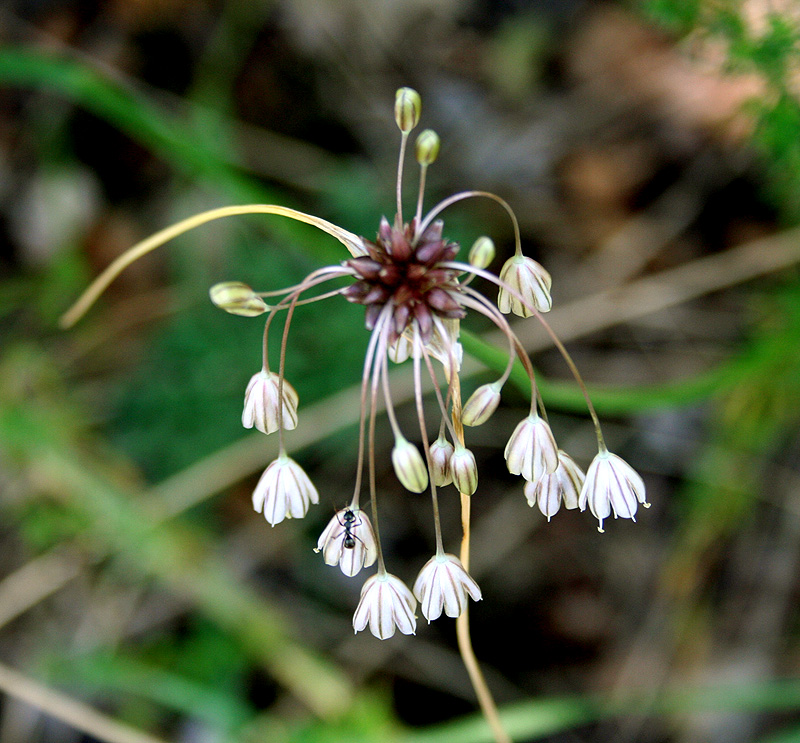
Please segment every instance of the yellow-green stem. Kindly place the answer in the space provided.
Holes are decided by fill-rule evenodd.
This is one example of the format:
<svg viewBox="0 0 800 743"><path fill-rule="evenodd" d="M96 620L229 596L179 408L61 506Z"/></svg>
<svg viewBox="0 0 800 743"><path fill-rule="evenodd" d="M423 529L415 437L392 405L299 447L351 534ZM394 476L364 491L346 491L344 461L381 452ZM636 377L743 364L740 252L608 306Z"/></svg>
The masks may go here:
<svg viewBox="0 0 800 743"><path fill-rule="evenodd" d="M457 640L460 653L474 689L483 714L491 730L496 743L512 743L510 736L506 732L499 718L496 704L475 656L470 633L468 607L466 607L456 621ZM470 526L471 496L460 492L462 523L462 538L460 558L465 570L469 571L471 530ZM461 395L458 375L454 373L452 377L453 406L452 417L457 439L456 444L464 446L464 431L461 416Z"/></svg>

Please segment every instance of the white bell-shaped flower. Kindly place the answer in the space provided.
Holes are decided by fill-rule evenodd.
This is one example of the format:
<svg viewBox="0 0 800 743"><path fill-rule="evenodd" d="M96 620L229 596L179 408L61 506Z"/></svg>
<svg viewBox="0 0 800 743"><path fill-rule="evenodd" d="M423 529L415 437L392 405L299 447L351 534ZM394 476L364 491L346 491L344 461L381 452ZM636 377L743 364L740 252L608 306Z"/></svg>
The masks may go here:
<svg viewBox="0 0 800 743"><path fill-rule="evenodd" d="M534 482L525 482L524 493L530 506L537 505L548 521L560 508L562 501L567 509L578 509L580 493L586 476L571 457L564 451L558 449L558 466L554 472L543 476Z"/></svg>
<svg viewBox="0 0 800 743"><path fill-rule="evenodd" d="M533 412L516 427L506 446L504 453L509 471L513 474L521 475L528 481L536 481L546 474L554 473L558 465L558 456L556 444L549 426L537 413Z"/></svg>
<svg viewBox="0 0 800 743"><path fill-rule="evenodd" d="M281 387L279 374L262 370L253 376L246 388L242 421L244 428L256 427L259 431L268 434L278 430L281 420L284 430L293 430L297 425L297 417L298 395L292 386L284 379ZM279 403L282 397L282 407Z"/></svg>
<svg viewBox="0 0 800 743"><path fill-rule="evenodd" d="M316 489L307 475L297 463L283 453L268 466L262 475L252 495L253 508L258 512L263 512L265 519L273 526L287 518L304 518L311 503L318 504L319 497Z"/></svg>
<svg viewBox="0 0 800 743"><path fill-rule="evenodd" d="M368 624L372 634L381 640L391 638L398 628L403 635L415 634L416 624L415 612L417 603L411 591L398 577L384 572L380 572L367 580L362 588L360 600L354 615L353 624L355 633L365 629Z"/></svg>
<svg viewBox="0 0 800 743"><path fill-rule="evenodd" d="M579 505L582 511L588 506L593 515L599 520L599 531L603 532L603 521L613 513L615 518L629 518L635 521L635 516L639 502L648 508L644 482L637 472L619 456L611 453L604 449L597 454L588 469L579 500Z"/></svg>
<svg viewBox="0 0 800 743"><path fill-rule="evenodd" d="M362 568L371 566L377 558L377 548L374 532L370 521L366 514L357 508L346 508L338 511L330 521L319 538L316 552L322 552L325 563L332 566L338 564L343 573L351 577L356 575Z"/></svg>
<svg viewBox="0 0 800 743"><path fill-rule="evenodd" d="M506 314L510 312L522 317L530 317L533 313L529 307L533 307L540 312L548 312L552 307L552 300L550 292L552 282L550 274L539 263L528 257L521 254L515 254L505 263L499 275L499 279L514 293L501 286L498 295L497 305L501 312Z"/></svg>
<svg viewBox="0 0 800 743"><path fill-rule="evenodd" d="M436 619L444 612L449 617L458 617L465 609L468 596L477 601L481 599L481 591L474 579L467 573L458 557L454 555L442 553L436 555L427 562L420 572L415 582L413 591L419 602L423 614L429 622Z"/></svg>

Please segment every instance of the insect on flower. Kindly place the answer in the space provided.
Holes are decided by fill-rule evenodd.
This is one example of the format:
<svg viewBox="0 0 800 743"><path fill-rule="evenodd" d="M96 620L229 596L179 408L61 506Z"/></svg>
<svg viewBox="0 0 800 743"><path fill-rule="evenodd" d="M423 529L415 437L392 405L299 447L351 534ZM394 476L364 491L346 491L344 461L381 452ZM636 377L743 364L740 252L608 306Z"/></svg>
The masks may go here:
<svg viewBox="0 0 800 743"><path fill-rule="evenodd" d="M400 88L395 97L395 119L401 134L396 183L396 211L394 219L380 218L374 239L363 238L323 219L284 206L268 204L223 207L195 215L142 241L110 264L61 320L71 326L127 265L175 237L212 220L244 214L276 215L307 223L335 237L348 252L340 263L316 269L298 284L280 290L256 291L240 281L225 281L210 288L212 302L225 311L250 318L265 314L262 368L253 375L245 395L243 424L267 434L278 433L278 457L267 467L253 494L254 507L273 525L287 518L300 518L318 498L317 491L298 463L288 457L283 434L299 425L297 393L284 374L289 332L298 306L337 297L364 307L366 328L370 333L362 372L358 454L352 500L329 521L316 546L326 562L351 576L377 562L377 573L365 582L354 620L356 632L368 626L380 639L416 630L416 599L404 583L387 571L380 541L375 464L375 434L379 397L383 398L394 441L392 463L399 482L412 493L430 490L435 531L435 555L422 570L414 586L428 619L464 612L468 597L480 599L480 590L459 559L444 551L437 490L453 482L463 498L479 492L478 466L472 451L466 447L463 427L481 425L495 412L515 361L519 359L530 381L531 411L512 434L504 451L509 471L526 480L526 495L549 519L562 501L574 508L583 473L557 448L537 386L531 361L505 316L509 313L539 320L568 364L584 394L597 435L599 455L588 471L579 500L602 522L609 515L633 519L638 503L646 504L642 479L621 459L608 453L594 408L569 353L541 315L552 308L551 276L540 264L522 253L519 225L510 205L494 193L470 190L454 194L422 213L427 169L437 159L440 138L428 128L416 139L415 154L419 169L419 185L414 216L406 222L403 215L403 174L409 135L420 119L422 101L414 89ZM446 237L441 214L454 203L475 198L490 199L507 212L514 230L515 250L497 275L488 269L495 256L494 243L486 236L477 237L466 262L457 258L461 247ZM460 323L470 313L482 314L498 327L508 342L508 360L499 378L478 388L462 407ZM393 409L388 362L399 364L410 359L412 368L418 436L403 432ZM424 373L432 383L440 432L432 444L429 439L422 380ZM275 321L284 317L280 353L275 366L268 357L268 337ZM494 285L499 292L495 301L470 285L477 276ZM359 509L365 469L372 519Z"/></svg>

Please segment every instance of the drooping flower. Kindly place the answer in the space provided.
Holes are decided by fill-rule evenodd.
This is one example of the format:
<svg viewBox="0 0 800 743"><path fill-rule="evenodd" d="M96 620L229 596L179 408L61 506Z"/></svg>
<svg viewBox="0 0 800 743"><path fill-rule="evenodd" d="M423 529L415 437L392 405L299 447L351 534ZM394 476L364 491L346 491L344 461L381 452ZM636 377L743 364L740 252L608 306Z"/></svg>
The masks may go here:
<svg viewBox="0 0 800 743"><path fill-rule="evenodd" d="M282 454L268 466L260 478L252 495L253 506L256 511L264 514L265 519L273 526L287 518L301 518L305 516L310 504L317 504L319 499L318 492L305 472L295 461L284 454Z"/></svg>
<svg viewBox="0 0 800 743"><path fill-rule="evenodd" d="M448 617L457 618L465 609L468 597L478 602L482 597L481 592L477 584L464 568L459 558L452 554L440 553L431 558L421 570L414 584L413 593L419 601L422 612L429 622L438 618L444 612Z"/></svg>
<svg viewBox="0 0 800 743"><path fill-rule="evenodd" d="M554 472L558 465L557 447L549 426L536 412L532 412L529 416L519 423L507 443L504 454L509 471L513 474L522 475L527 481L536 481L546 474Z"/></svg>
<svg viewBox="0 0 800 743"><path fill-rule="evenodd" d="M372 634L382 640L391 638L397 629L405 635L415 634L416 626L416 617L415 612L417 603L412 593L400 579L383 571L369 578L362 587L360 600L353 617L353 626L356 633L363 630L368 624Z"/></svg>
<svg viewBox="0 0 800 743"><path fill-rule="evenodd" d="M282 422L283 429L292 430L297 426L297 415L298 395L290 383L285 379L281 382L279 375L263 369L251 378L245 393L242 423L245 428L255 427L266 435L278 430Z"/></svg>
<svg viewBox="0 0 800 743"><path fill-rule="evenodd" d="M356 575L362 568L371 566L377 558L377 548L374 532L368 516L357 507L348 507L337 512L320 535L316 551L322 553L325 563L332 566L338 564L343 573L351 577Z"/></svg>
<svg viewBox="0 0 800 743"><path fill-rule="evenodd" d="M580 494L579 505L582 511L588 506L591 512L599 521L599 531L603 532L603 522L613 512L615 518L629 518L634 521L639 502L648 508L644 482L637 472L619 456L611 453L604 449L597 454L590 465Z"/></svg>
<svg viewBox="0 0 800 743"><path fill-rule="evenodd" d="M536 261L518 252L505 263L499 275L500 280L504 283L499 287L497 305L501 312L506 313L512 312L522 317L528 317L533 314L531 306L540 312L547 312L553 307L550 292L552 280L550 274Z"/></svg>
<svg viewBox="0 0 800 743"><path fill-rule="evenodd" d="M579 496L585 479L585 475L571 457L562 450L558 450L558 466L553 473L546 474L534 481L526 481L524 488L524 493L530 506L537 505L544 516L549 520L560 508L562 501L567 509L576 509L579 505Z"/></svg>

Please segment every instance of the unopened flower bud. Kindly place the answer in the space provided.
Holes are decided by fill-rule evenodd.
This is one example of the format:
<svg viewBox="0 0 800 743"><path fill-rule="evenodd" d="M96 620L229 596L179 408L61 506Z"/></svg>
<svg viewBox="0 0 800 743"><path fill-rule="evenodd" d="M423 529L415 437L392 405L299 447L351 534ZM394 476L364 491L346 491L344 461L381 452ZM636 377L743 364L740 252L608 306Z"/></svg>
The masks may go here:
<svg viewBox="0 0 800 743"><path fill-rule="evenodd" d="M472 394L463 407L462 414L462 421L465 426L477 426L486 422L496 409L501 399L500 385L497 381L493 383L482 385Z"/></svg>
<svg viewBox="0 0 800 743"><path fill-rule="evenodd" d="M468 260L471 265L477 268L484 269L488 267L494 259L496 252L494 242L488 236L480 236L474 243L469 252Z"/></svg>
<svg viewBox="0 0 800 743"><path fill-rule="evenodd" d="M477 466L475 458L472 452L463 446L459 446L455 450L451 458L451 474L455 485L459 492L467 495L471 495L477 490L478 477Z"/></svg>
<svg viewBox="0 0 800 743"><path fill-rule="evenodd" d="M249 317L254 317L262 314L271 308L254 292L252 288L241 282L231 281L216 284L210 288L209 293L212 302L218 307L232 314Z"/></svg>
<svg viewBox="0 0 800 743"><path fill-rule="evenodd" d="M426 129L421 132L417 138L415 148L417 162L423 166L427 166L433 163L436 159L438 155L440 146L440 140L438 135L432 129Z"/></svg>
<svg viewBox="0 0 800 743"><path fill-rule="evenodd" d="M395 120L401 132L408 133L416 126L419 120L421 112L421 99L418 93L410 87L402 87L396 91L395 108Z"/></svg>
<svg viewBox="0 0 800 743"><path fill-rule="evenodd" d="M430 453L432 464L432 474L434 483L438 487L443 487L449 485L452 481L452 476L450 467L451 459L454 450L453 446L444 436L440 437L430 445Z"/></svg>
<svg viewBox="0 0 800 743"><path fill-rule="evenodd" d="M411 492L422 493L428 486L428 472L424 461L417 447L402 437L397 437L392 453L392 460L395 472L402 485Z"/></svg>

